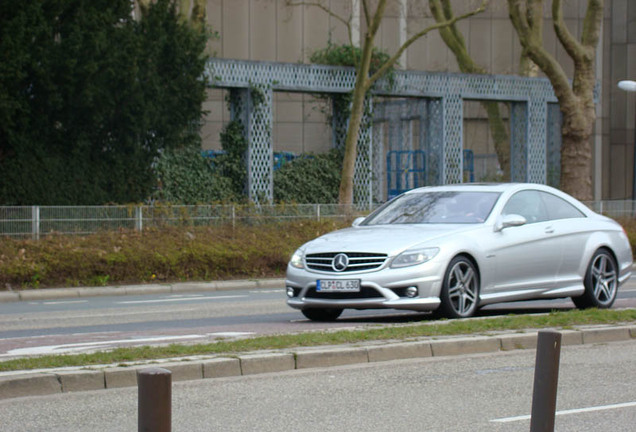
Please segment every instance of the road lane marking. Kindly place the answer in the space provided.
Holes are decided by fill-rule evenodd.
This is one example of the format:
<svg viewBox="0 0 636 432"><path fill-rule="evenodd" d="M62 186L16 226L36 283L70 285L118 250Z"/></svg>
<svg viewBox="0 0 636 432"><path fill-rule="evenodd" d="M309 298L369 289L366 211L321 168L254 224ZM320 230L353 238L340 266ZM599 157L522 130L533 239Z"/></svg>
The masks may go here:
<svg viewBox="0 0 636 432"><path fill-rule="evenodd" d="M233 337L248 336L256 334L253 332L216 332L214 333L210 333L206 334L207 336L218 337Z"/></svg>
<svg viewBox="0 0 636 432"><path fill-rule="evenodd" d="M205 338L205 335L197 335L163 336L150 337L142 338L124 339L104 341L78 343L57 345L22 348L7 351L7 354L0 354L0 357L6 356L25 355L30 355L55 354L79 351L122 343L135 343L158 342L181 340L188 340L200 338Z"/></svg>
<svg viewBox="0 0 636 432"><path fill-rule="evenodd" d="M34 305L40 304L47 305L52 305L69 304L86 303L89 301L87 300L70 300L68 301L55 301L35 302L29 302L29 304Z"/></svg>
<svg viewBox="0 0 636 432"><path fill-rule="evenodd" d="M254 332L217 332L213 333L208 333L204 335L199 334L170 336L160 336L140 338L123 339L89 342L81 342L77 343L35 347L19 348L7 351L5 354L0 354L0 357L38 355L57 354L82 351L117 344L146 343L175 341L199 339L203 339L211 337L232 337L249 336L255 334Z"/></svg>
<svg viewBox="0 0 636 432"><path fill-rule="evenodd" d="M249 297L246 295L229 295L227 296L216 296L198 297L176 298L155 299L151 300L120 301L116 304L140 304L157 303L176 302L181 301L204 300L214 300L223 299L238 298L242 298Z"/></svg>
<svg viewBox="0 0 636 432"><path fill-rule="evenodd" d="M583 408L558 411L554 414L559 415L567 415L576 414L599 411L624 408L631 407L636 407L636 402L627 402L623 403L599 406ZM510 417L494 419L490 420L490 422L501 423L506 423L520 421L530 420L532 416L529 415Z"/></svg>

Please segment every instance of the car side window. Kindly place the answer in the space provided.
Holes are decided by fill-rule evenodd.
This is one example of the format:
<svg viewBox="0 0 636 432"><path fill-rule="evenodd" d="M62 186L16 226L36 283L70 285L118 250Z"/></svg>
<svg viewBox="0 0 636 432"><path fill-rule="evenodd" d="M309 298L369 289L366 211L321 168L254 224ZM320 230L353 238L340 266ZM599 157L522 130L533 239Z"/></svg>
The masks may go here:
<svg viewBox="0 0 636 432"><path fill-rule="evenodd" d="M575 207L566 201L550 193L541 192L541 197L548 211L549 220L565 219L576 218L582 218L586 216L583 213Z"/></svg>
<svg viewBox="0 0 636 432"><path fill-rule="evenodd" d="M513 195L508 201L504 207L502 214L505 215L514 214L523 216L527 221L529 223L533 223L548 220L548 213L541 197L539 191L522 191Z"/></svg>

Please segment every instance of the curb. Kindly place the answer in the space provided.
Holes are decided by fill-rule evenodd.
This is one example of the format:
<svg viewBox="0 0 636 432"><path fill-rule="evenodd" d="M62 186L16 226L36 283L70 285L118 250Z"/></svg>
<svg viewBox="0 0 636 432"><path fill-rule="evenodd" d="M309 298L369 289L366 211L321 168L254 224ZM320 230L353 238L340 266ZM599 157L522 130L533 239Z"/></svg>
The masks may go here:
<svg viewBox="0 0 636 432"><path fill-rule="evenodd" d="M207 292L252 289L282 289L285 285L285 278L274 278L270 279L217 281L203 282L188 282L168 284L153 284L118 286L62 288L52 288L12 291L0 291L0 303L24 301L32 301L107 296L184 293L189 292Z"/></svg>
<svg viewBox="0 0 636 432"><path fill-rule="evenodd" d="M231 357L227 356L158 360L151 363L172 371L172 381L183 381L232 377L358 364L416 358L443 357L524 349L536 349L538 331L531 330L521 333L499 334L488 336L461 336L438 339L429 338L408 342L383 342L355 345L302 348L291 350L246 353ZM147 368L149 364L135 364L124 367L98 366L27 372L0 373L0 400L22 397L137 386L137 371ZM562 345L583 345L636 340L636 325L587 327L573 330L559 330L562 334Z"/></svg>

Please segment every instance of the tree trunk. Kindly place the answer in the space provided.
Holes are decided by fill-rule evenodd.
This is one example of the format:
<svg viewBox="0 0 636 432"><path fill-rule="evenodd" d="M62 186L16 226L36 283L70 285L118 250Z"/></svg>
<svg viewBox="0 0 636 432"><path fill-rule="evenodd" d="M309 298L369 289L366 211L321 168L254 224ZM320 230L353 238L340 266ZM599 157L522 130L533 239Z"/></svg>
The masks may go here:
<svg viewBox="0 0 636 432"><path fill-rule="evenodd" d="M365 90L363 80L358 79L354 90L351 110L345 143L345 149L343 163L342 174L339 191L339 204L349 207L353 204L353 192L355 165L357 154L357 140L364 109Z"/></svg>
<svg viewBox="0 0 636 432"><path fill-rule="evenodd" d="M510 158L510 140L508 131L506 124L501 115L498 102L494 101L481 101L482 106L486 109L491 134L500 169L504 174L503 181L509 181L511 177Z"/></svg>
<svg viewBox="0 0 636 432"><path fill-rule="evenodd" d="M593 201L592 172L592 149L591 140L595 118L594 110L580 108L575 112L562 110L563 119L562 132L561 167L560 187L563 191L584 201Z"/></svg>
<svg viewBox="0 0 636 432"><path fill-rule="evenodd" d="M596 52L600 36L603 16L603 0L587 0L587 5L584 22L579 41L574 37L567 27L563 18L561 0L552 0L552 9L553 25L558 41L574 62L575 67L573 79L571 84L558 60L544 49L541 24L543 19L543 0L508 0L509 14L525 53L546 75L551 82L563 116L561 162L561 189L581 200L593 200L592 175L592 147L590 142L596 117L594 104L595 62Z"/></svg>
<svg viewBox="0 0 636 432"><path fill-rule="evenodd" d="M345 143L345 152L343 162L342 176L339 191L339 204L345 205L348 213L350 212L353 201L353 196L355 165L357 154L357 142L362 118L364 110L364 102L366 94L369 91L371 84L369 77L370 66L375 36L381 22L386 4L386 0L381 0L366 32L361 55L360 63L356 70L357 75L354 89L352 97L352 105Z"/></svg>

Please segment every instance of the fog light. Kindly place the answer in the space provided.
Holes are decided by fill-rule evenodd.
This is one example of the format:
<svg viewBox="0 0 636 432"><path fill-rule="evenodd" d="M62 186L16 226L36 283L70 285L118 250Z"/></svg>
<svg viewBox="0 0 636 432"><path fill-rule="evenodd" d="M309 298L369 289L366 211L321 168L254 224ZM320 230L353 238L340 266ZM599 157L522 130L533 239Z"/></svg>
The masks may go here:
<svg viewBox="0 0 636 432"><path fill-rule="evenodd" d="M418 293L418 288L414 286L411 286L406 289L405 293L407 297L412 298L417 297Z"/></svg>
<svg viewBox="0 0 636 432"><path fill-rule="evenodd" d="M287 296L290 298L294 297L294 289L291 287L287 287L286 290Z"/></svg>

